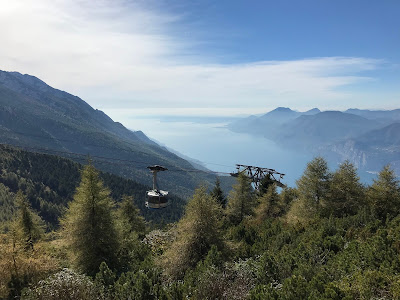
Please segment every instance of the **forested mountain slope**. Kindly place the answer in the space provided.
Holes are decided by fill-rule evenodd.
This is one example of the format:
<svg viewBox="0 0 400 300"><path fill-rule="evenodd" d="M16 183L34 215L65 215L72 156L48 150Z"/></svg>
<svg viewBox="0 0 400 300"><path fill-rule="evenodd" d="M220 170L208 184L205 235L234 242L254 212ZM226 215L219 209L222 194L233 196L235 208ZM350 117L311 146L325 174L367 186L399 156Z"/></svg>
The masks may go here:
<svg viewBox="0 0 400 300"><path fill-rule="evenodd" d="M82 165L65 158L52 155L33 153L6 146L0 145L0 223L10 219L15 209L14 199L16 191L23 190L32 206L52 229L58 225L59 218L65 211L67 204L71 200L80 181L80 172ZM167 208L160 211L146 209L144 204L145 194L149 187L128 179L125 179L109 173L101 173L101 177L105 184L111 191L112 198L117 202L121 201L123 195L133 196L135 204L141 211L146 220L155 223L163 223L174 222L180 218L185 201L178 197L171 195L171 205Z"/></svg>
<svg viewBox="0 0 400 300"><path fill-rule="evenodd" d="M131 162L118 165L112 164L102 164L97 166L104 171L111 172L148 185L151 181L150 175L146 167L150 165L159 164L171 169L168 176L160 176L160 183L164 188L181 195L189 196L193 189L203 182L214 183L215 176L204 173L196 172L193 166L188 162L148 139L141 131L130 131L121 124L114 121L101 111L94 109L80 98L51 87L36 77L15 72L8 72L0 71L0 143L12 144L18 146L60 151L58 155L68 156L74 159L77 156L69 156L66 152L111 158Z"/></svg>
<svg viewBox="0 0 400 300"><path fill-rule="evenodd" d="M259 191L254 190L248 177L240 173L227 202L219 202L217 194L209 194L204 187L197 189L187 204L183 215L176 225L148 231L129 200L124 199L117 211L112 209L112 201L107 197L97 172L92 166L84 167L78 189L63 218L63 227L47 234L42 233L33 238L31 232L39 229L40 223L28 206L23 192L16 195L19 206L9 230L0 235L0 298L29 300L34 299L103 299L173 300L194 299L274 299L278 300L321 299L400 299L400 250L399 243L400 221L400 185L391 167L384 167L371 185L367 186L360 183L356 168L349 162L342 163L337 170L331 171L323 158L317 157L308 164L302 176L298 179L296 188L287 188L278 193L276 186L266 180ZM35 162L18 155L20 162L13 160L21 171L30 163L36 168ZM13 151L5 150L6 157L14 157Z"/></svg>

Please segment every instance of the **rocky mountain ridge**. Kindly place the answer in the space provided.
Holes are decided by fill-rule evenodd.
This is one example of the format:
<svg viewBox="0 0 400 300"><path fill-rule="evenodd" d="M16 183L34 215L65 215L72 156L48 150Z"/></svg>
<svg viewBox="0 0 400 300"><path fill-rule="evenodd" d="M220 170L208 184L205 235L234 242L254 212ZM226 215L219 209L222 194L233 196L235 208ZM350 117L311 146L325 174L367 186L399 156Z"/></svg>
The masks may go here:
<svg viewBox="0 0 400 300"><path fill-rule="evenodd" d="M400 109L385 111L379 111L355 109L349 109L343 112L339 111L322 111L315 109L303 113L280 107L259 117L253 116L231 123L227 126L232 131L262 136L274 141L284 147L294 148L303 151L325 156L333 164L337 164L348 159L362 171L377 172L386 164L391 164L400 175Z"/></svg>

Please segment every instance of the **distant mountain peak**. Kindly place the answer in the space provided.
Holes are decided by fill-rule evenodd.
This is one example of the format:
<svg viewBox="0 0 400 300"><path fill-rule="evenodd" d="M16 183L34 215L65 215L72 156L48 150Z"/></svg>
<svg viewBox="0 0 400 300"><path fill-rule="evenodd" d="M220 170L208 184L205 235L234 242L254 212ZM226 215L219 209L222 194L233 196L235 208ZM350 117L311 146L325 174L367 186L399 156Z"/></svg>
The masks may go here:
<svg viewBox="0 0 400 300"><path fill-rule="evenodd" d="M53 88L40 79L34 76L27 74L23 74L15 71L11 72L4 71L0 71L2 74L4 79L6 77L5 76L9 75L8 80L13 80L10 78L14 78L14 82L16 80L21 82L31 87L39 90L43 92L45 92ZM15 85L15 83L9 82L10 85Z"/></svg>
<svg viewBox="0 0 400 300"><path fill-rule="evenodd" d="M303 113L304 114L310 115L312 114L316 114L321 112L318 108L314 108L312 109L311 109Z"/></svg>
<svg viewBox="0 0 400 300"><path fill-rule="evenodd" d="M277 108L271 111L272 112L276 111L277 112L294 112L294 111L287 107L277 107Z"/></svg>

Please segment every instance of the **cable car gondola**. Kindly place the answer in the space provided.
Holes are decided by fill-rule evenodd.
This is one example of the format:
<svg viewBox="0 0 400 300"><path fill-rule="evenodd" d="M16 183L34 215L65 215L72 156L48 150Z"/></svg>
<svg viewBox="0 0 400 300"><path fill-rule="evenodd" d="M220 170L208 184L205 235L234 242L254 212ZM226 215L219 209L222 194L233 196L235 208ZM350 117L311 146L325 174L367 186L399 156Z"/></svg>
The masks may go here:
<svg viewBox="0 0 400 300"><path fill-rule="evenodd" d="M169 205L168 197L168 191L159 190L158 188L157 181L157 173L161 171L165 171L169 169L166 168L158 165L153 165L155 166L151 166L147 167L153 175L153 189L146 192L146 197L145 206L150 209L155 209L164 208Z"/></svg>

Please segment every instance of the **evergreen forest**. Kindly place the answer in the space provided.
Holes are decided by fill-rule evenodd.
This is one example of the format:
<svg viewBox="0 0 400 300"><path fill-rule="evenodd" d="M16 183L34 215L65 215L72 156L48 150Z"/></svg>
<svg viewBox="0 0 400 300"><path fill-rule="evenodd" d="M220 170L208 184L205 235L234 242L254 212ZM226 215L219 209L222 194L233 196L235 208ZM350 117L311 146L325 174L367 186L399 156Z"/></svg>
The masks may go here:
<svg viewBox="0 0 400 300"><path fill-rule="evenodd" d="M223 193L218 177L212 190L200 185L188 201L172 195L170 207L160 210L147 210L144 206L144 194L148 187L126 179L98 171L95 162L87 161L84 166L60 157L28 152L5 146L0 147L0 298L9 299L268 299L400 299L400 184L391 166L385 166L370 186L361 185L355 166L346 160L335 170L330 170L324 158L317 157L310 161L293 188L278 188L267 176L257 191L243 173L239 175L230 193Z"/></svg>

